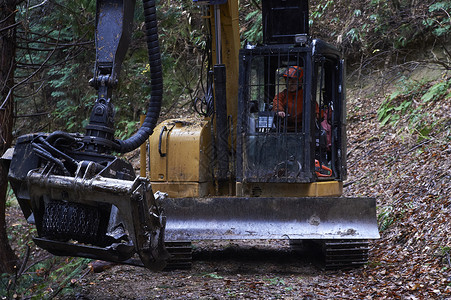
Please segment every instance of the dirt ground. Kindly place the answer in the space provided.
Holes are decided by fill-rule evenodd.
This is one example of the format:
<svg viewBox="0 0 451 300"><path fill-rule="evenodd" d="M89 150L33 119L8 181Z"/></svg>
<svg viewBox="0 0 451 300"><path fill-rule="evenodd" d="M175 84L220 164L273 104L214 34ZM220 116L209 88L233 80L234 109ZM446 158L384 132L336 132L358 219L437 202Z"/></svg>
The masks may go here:
<svg viewBox="0 0 451 300"><path fill-rule="evenodd" d="M74 277L68 286L71 289L57 295L56 299L219 299L354 299L356 293L369 299L371 294L363 291L359 294L354 278L364 276L366 270L371 269L370 265L357 269L345 271L325 271L319 247L310 246L291 248L287 240L254 241L245 240L243 241L201 241L193 242L193 263L191 269L156 272L152 272L142 267L112 264L106 264L101 272L93 272L87 268L81 272L81 276ZM8 219L12 228L21 227L21 231L30 232L24 229L29 226L25 222L18 207L8 208ZM39 260L51 257L52 255L37 247L30 241L30 259L27 265L31 265ZM15 252L23 255L24 247Z"/></svg>
<svg viewBox="0 0 451 300"><path fill-rule="evenodd" d="M153 299L158 298L167 299L233 299L238 298L261 299L329 299L331 295L323 290L328 277L338 277L342 275L342 271L324 271L316 248L306 248L295 251L291 250L287 241L267 241L263 242L253 241L194 242L193 265L191 270L183 270L153 273L144 269L130 266L115 266L108 270L101 273L91 273L80 282L81 286L73 299Z"/></svg>

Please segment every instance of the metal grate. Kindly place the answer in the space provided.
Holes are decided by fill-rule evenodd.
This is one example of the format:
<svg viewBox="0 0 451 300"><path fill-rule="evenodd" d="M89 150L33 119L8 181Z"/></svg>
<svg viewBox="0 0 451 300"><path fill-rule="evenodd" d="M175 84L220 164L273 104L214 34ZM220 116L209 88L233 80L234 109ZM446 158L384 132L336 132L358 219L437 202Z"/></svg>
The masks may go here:
<svg viewBox="0 0 451 300"><path fill-rule="evenodd" d="M291 47L287 46L262 46L241 50L240 89L239 99L240 105L239 117L241 136L242 167L238 170L244 182L256 182L304 183L322 180L343 180L346 174L344 157L345 149L345 113L343 75L343 63L332 49L315 40L310 46ZM324 55L320 54L315 47L324 51Z"/></svg>
<svg viewBox="0 0 451 300"><path fill-rule="evenodd" d="M306 176L304 163L305 135L303 128L303 109L305 105L304 96L307 85L306 79L311 71L306 61L307 53L304 48L267 48L254 49L246 53L244 64L246 69L243 74L241 100L245 111L242 119L244 124L243 165L245 180L249 182L311 182L310 176Z"/></svg>

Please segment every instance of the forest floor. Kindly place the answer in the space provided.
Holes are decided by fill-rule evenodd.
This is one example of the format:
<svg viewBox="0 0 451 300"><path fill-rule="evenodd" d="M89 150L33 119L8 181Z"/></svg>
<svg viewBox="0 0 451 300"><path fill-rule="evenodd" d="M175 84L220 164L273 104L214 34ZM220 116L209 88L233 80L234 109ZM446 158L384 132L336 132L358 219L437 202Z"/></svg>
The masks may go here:
<svg viewBox="0 0 451 300"><path fill-rule="evenodd" d="M378 107L396 87L381 84L377 90L358 87L348 88L348 179L345 185L344 196L361 197L375 197L377 201L377 212L381 239L370 241L370 262L362 268L344 271L324 271L316 254L308 249L301 253L290 250L287 241L271 241L265 244L228 241L211 243L201 242L194 244L194 258L191 270L179 270L154 273L139 267L116 265L98 273L86 271L82 276L71 280L71 291L59 298L84 299L216 299L239 298L266 299L451 299L451 142L451 99L441 99L424 107L422 117L440 121L424 133L409 127L412 115L401 116L397 123L382 126L377 116ZM8 210L10 224L15 224L18 208L14 206Z"/></svg>

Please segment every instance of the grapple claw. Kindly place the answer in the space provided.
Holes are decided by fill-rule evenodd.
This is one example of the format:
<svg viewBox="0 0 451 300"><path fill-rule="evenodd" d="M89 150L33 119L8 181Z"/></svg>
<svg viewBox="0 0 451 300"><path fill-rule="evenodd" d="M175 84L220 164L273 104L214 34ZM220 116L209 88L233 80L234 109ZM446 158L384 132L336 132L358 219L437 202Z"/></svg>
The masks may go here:
<svg viewBox="0 0 451 300"><path fill-rule="evenodd" d="M77 165L72 173L62 172L63 159L56 165L55 159L50 161L39 157L32 144L37 138L29 136L18 140L11 162L9 178L23 211L29 214L24 216L35 223L38 235L34 240L38 245L56 255L78 256L117 262L125 262L138 254L146 268L157 270L163 269L169 256L164 245L165 218L153 194L149 180L141 177L134 177L134 171L130 164L113 156L97 155L90 157L85 153L70 153Z"/></svg>

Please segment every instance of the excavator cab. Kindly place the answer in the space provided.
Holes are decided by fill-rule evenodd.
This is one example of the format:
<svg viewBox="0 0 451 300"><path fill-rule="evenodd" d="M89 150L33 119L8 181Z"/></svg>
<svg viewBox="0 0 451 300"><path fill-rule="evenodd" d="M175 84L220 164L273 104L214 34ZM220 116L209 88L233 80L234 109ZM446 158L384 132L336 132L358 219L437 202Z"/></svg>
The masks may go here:
<svg viewBox="0 0 451 300"><path fill-rule="evenodd" d="M265 194L265 188L274 192L274 186L291 183L310 183L320 181L342 181L346 179L346 164L341 154L346 153L345 110L343 72L343 62L338 51L319 40L310 41L308 36L303 36L307 39L305 44L296 46L290 45L252 47L240 51L240 78L238 132L237 180L252 186L250 195ZM294 66L302 72L297 90L289 93L284 74ZM291 101L292 105L288 107L280 105L283 96L285 102ZM284 108L284 117L280 117L277 112Z"/></svg>
<svg viewBox="0 0 451 300"><path fill-rule="evenodd" d="M341 53L334 47L321 40L312 38L309 34L309 14L308 1L290 0L288 1L263 1L263 44L256 46L249 45L240 51L239 60L240 67L239 86L239 108L237 142L237 181L242 195L259 196L340 196L342 192L342 183L347 177L346 160L343 155L346 151L346 110L344 74L345 70ZM288 82L294 78L286 72L295 72L299 86L290 92Z"/></svg>

